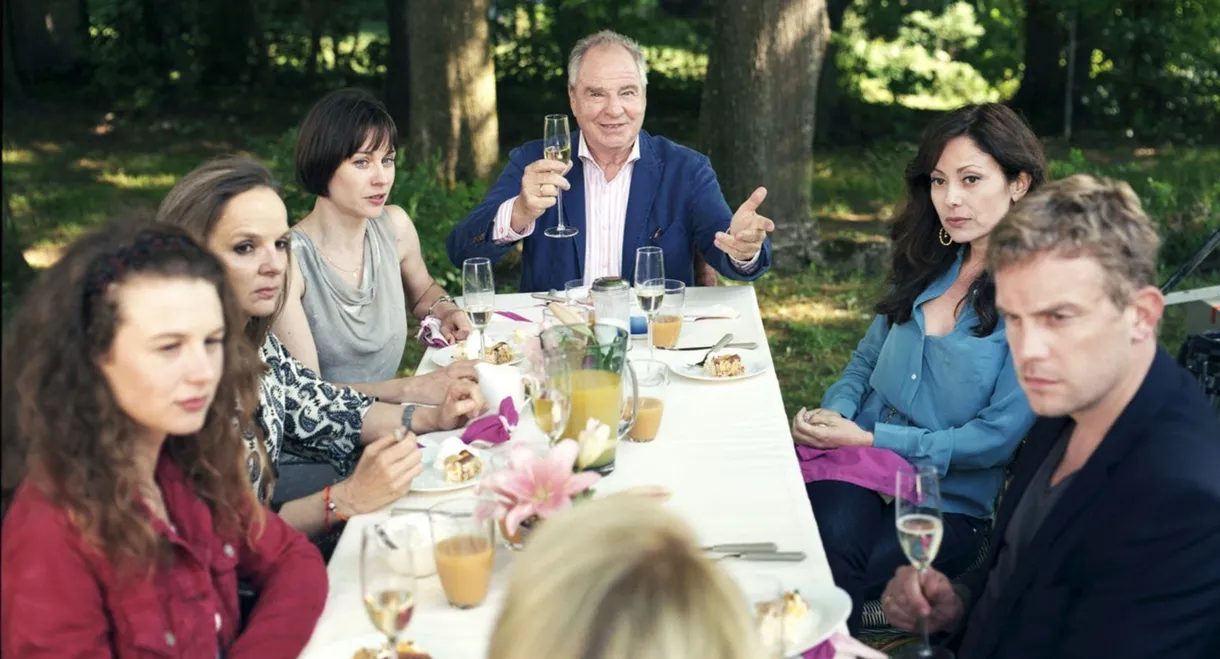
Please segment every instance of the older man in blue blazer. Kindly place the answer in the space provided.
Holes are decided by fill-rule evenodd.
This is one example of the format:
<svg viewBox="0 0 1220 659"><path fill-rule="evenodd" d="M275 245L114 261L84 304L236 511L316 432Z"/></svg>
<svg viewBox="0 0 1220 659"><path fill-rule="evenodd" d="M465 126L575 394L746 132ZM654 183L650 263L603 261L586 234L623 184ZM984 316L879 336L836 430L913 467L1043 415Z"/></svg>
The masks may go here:
<svg viewBox="0 0 1220 659"><path fill-rule="evenodd" d="M933 569L920 580L911 568L901 568L881 599L891 624L911 630L924 615L931 630L949 633L959 659L1075 658L1079 657L1204 659L1217 657L1220 617L1220 426L1197 380L1156 345L1156 329L1165 301L1155 286L1158 234L1128 184L1079 175L1047 185L1018 203L991 234L988 257L995 276L997 306L1005 317L1008 339L1020 381L1039 419L1027 436L997 518L990 556L973 576L955 587Z"/></svg>
<svg viewBox="0 0 1220 659"><path fill-rule="evenodd" d="M508 165L482 202L447 237L447 252L456 266L469 257L484 256L496 261L523 241L522 291L562 290L566 281L582 278L587 282L602 276L634 277L636 248L656 245L663 249L666 276L694 285L696 249L718 273L735 280L756 280L770 267L772 221L756 212L767 192L760 186L734 213L726 203L708 159L697 152L641 130L646 104L646 75L644 57L635 41L607 30L582 39L574 48L569 60L569 100L579 128L571 137L576 156L570 163L544 158L542 140L530 142L512 151ZM578 232L567 239L546 237L543 230L556 225L561 190L563 219Z"/></svg>

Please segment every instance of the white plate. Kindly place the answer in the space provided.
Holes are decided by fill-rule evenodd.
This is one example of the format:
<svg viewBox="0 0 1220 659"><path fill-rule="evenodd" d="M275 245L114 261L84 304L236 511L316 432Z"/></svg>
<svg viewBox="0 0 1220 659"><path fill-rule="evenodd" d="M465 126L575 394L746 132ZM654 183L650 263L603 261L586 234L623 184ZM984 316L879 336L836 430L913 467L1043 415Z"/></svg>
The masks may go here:
<svg viewBox="0 0 1220 659"><path fill-rule="evenodd" d="M785 654L793 658L799 658L802 653L827 640L841 624L847 620L851 612L851 597L839 587L830 587L808 592L801 591L800 595L808 602L809 610L798 624L798 631L793 637L796 642L785 646Z"/></svg>
<svg viewBox="0 0 1220 659"><path fill-rule="evenodd" d="M483 463L483 469L478 475L471 479L460 483L453 483L446 480L443 470L435 469L433 465L439 446L435 444L430 444L420 448L424 470L412 483L411 492L448 492L468 488L478 483L486 472L488 468L487 460L489 456L485 451L472 447L466 447L472 453Z"/></svg>
<svg viewBox="0 0 1220 659"><path fill-rule="evenodd" d="M452 345L437 349L432 353L431 358L434 363L443 368L448 366L459 360L459 351L463 345L462 343L456 343ZM524 356L511 340L503 339L498 339L494 340L489 335L487 343L490 346L502 341L509 344L510 348L514 349L514 358L508 362L500 365L515 365L522 361ZM477 352L477 345L473 348Z"/></svg>
<svg viewBox="0 0 1220 659"><path fill-rule="evenodd" d="M691 379L718 382L731 382L750 378L769 371L769 365L760 357L745 351L737 352L741 356L745 369L745 373L739 376L727 377L717 377L709 375L699 366L693 364L702 358L705 353L696 352L694 357L686 358L693 360L680 363L671 363L670 368L674 373Z"/></svg>

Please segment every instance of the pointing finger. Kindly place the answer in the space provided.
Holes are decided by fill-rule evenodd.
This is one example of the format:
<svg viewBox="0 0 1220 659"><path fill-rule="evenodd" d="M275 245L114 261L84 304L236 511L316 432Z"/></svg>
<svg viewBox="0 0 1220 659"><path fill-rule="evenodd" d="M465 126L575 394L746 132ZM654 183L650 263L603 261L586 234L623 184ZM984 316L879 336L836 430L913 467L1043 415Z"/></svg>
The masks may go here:
<svg viewBox="0 0 1220 659"><path fill-rule="evenodd" d="M736 213L749 212L754 212L763 202L767 195L767 191L765 187L758 187L739 207Z"/></svg>

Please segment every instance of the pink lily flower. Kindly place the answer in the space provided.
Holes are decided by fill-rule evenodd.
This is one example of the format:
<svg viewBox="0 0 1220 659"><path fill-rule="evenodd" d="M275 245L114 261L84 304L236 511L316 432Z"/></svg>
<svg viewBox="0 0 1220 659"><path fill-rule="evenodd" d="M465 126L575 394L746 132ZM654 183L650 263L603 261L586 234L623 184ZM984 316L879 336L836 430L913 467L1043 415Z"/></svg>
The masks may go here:
<svg viewBox="0 0 1220 659"><path fill-rule="evenodd" d="M600 475L592 472L572 473L579 450L579 443L568 438L555 444L545 456L538 456L528 449L522 448L514 449L508 459L508 468L491 473L479 485L479 491L495 493L497 500L487 513L504 520L507 533L515 534L523 521L535 516L545 519L572 506L572 497L587 490L600 480Z"/></svg>

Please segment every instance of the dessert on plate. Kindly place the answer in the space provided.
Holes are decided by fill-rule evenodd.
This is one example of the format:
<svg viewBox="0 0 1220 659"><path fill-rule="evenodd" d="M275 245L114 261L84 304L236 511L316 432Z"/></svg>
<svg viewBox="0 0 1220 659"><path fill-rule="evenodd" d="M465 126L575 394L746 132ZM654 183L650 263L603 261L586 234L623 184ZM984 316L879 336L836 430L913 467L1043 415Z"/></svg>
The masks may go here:
<svg viewBox="0 0 1220 659"><path fill-rule="evenodd" d="M468 450L463 450L456 454L445 458L445 480L454 483L462 483L478 476L482 469L482 462Z"/></svg>
<svg viewBox="0 0 1220 659"><path fill-rule="evenodd" d="M756 605L756 616L760 634L766 647L775 647L781 633L785 649L798 651L805 649L795 647L804 635L809 624L805 619L810 611L808 604L797 590L785 592L781 601L761 602Z"/></svg>
<svg viewBox="0 0 1220 659"><path fill-rule="evenodd" d="M445 481L452 483L463 483L472 480L482 472L483 464L479 457L472 452L459 437L451 436L443 441L438 448L436 457L433 464L434 468L444 473Z"/></svg>
<svg viewBox="0 0 1220 659"><path fill-rule="evenodd" d="M486 349L485 360L495 365L502 365L512 361L514 357L514 353L511 347L505 342L498 342Z"/></svg>
<svg viewBox="0 0 1220 659"><path fill-rule="evenodd" d="M745 366L741 357L738 353L730 351L723 351L710 356L705 362L703 368L705 373L710 376L723 378L740 376L745 374Z"/></svg>

